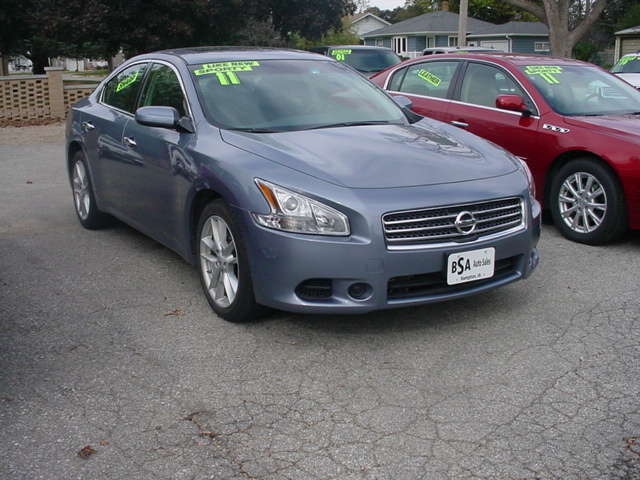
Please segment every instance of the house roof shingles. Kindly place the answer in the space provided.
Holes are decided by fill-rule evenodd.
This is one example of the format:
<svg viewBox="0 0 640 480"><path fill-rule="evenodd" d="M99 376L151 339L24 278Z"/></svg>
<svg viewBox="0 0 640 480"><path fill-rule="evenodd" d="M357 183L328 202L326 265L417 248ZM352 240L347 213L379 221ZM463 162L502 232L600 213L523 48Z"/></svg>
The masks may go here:
<svg viewBox="0 0 640 480"><path fill-rule="evenodd" d="M377 36L384 36L396 34L445 33L457 33L459 20L459 15L448 11L436 11L425 14L366 33L366 37ZM468 17L467 22L467 30L470 34L494 26L490 23Z"/></svg>
<svg viewBox="0 0 640 480"><path fill-rule="evenodd" d="M499 25L492 25L485 29L479 30L473 33L473 36L509 35L537 35L546 36L550 34L548 28L545 24L538 22L519 22L514 21Z"/></svg>

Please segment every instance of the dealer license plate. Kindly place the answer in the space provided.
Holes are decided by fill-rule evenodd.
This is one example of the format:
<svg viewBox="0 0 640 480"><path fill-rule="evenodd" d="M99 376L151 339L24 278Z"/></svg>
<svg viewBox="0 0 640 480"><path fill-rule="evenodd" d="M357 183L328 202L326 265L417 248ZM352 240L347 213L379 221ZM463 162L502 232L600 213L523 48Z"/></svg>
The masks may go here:
<svg viewBox="0 0 640 480"><path fill-rule="evenodd" d="M478 250L456 253L448 256L447 267L447 284L452 285L474 281L492 277L494 273L495 255L495 248L487 248Z"/></svg>

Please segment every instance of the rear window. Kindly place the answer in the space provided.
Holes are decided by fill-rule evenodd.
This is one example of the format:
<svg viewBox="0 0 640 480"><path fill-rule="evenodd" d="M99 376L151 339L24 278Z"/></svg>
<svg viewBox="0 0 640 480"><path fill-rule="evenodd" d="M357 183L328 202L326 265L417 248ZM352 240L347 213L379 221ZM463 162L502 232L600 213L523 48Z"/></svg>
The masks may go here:
<svg viewBox="0 0 640 480"><path fill-rule="evenodd" d="M372 73L381 71L400 62L401 60L396 53L390 50L364 49L336 48L329 51L329 56L345 63L363 73Z"/></svg>

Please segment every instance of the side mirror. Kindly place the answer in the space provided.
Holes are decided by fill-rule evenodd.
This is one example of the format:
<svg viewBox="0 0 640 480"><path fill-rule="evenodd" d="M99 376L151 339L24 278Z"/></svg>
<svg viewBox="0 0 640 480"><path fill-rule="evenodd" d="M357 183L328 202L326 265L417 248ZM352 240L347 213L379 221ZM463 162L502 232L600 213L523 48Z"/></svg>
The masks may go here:
<svg viewBox="0 0 640 480"><path fill-rule="evenodd" d="M410 110L413 106L413 105L412 101L408 98L403 96L393 96L394 101L402 108L405 108Z"/></svg>
<svg viewBox="0 0 640 480"><path fill-rule="evenodd" d="M137 109L135 116L135 121L141 125L155 127L173 129L190 133L195 132L192 122L188 117L180 117L179 113L174 107L160 106L148 106Z"/></svg>
<svg viewBox="0 0 640 480"><path fill-rule="evenodd" d="M525 115L531 115L532 113L525 103L524 99L520 95L512 94L505 94L499 95L496 99L496 107L502 109L512 111L520 112Z"/></svg>
<svg viewBox="0 0 640 480"><path fill-rule="evenodd" d="M180 120L180 115L176 109L172 107L162 106L146 106L138 109L135 114L135 121L140 124L146 126L165 128L175 128Z"/></svg>

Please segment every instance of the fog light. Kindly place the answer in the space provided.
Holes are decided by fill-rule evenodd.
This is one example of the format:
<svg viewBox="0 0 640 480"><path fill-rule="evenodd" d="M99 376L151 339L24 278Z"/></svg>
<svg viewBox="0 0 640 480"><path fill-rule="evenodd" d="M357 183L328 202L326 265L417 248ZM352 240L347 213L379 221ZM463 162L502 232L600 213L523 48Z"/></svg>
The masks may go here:
<svg viewBox="0 0 640 480"><path fill-rule="evenodd" d="M368 285L364 283L357 283L353 284L349 287L348 292L351 297L355 299L359 299L361 298L367 293L368 289Z"/></svg>
<svg viewBox="0 0 640 480"><path fill-rule="evenodd" d="M530 259L530 267L532 270L535 269L539 262L539 258L537 250L535 247L531 254Z"/></svg>

